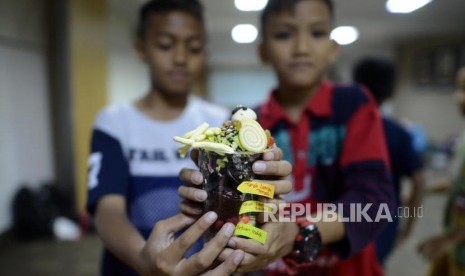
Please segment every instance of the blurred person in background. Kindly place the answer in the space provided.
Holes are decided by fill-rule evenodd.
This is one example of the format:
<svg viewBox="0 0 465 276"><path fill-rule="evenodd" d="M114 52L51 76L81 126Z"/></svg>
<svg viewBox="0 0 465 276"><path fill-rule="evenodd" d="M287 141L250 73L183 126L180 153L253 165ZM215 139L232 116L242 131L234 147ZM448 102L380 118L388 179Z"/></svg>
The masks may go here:
<svg viewBox="0 0 465 276"><path fill-rule="evenodd" d="M268 222L264 227L279 224L286 228L278 235L269 235L271 241L261 245L254 241L232 237L230 247L247 251L238 271L253 271L267 266L265 275L324 275L365 276L383 275L382 269L376 257L373 241L385 224L383 219L376 221L342 221L341 214L348 218L352 207L372 205L366 215L374 220L381 205L391 210L394 203L394 193L390 177L387 153L380 117L375 104L369 95L356 86L339 86L326 81L324 77L329 67L337 58L338 46L330 37L333 21L333 4L331 0L270 0L262 14L261 21L262 39L259 50L262 61L271 65L278 79L278 84L267 101L256 109L259 122L272 133L277 145L282 148L286 160L293 164L292 178L294 183L293 191L283 198L289 202L311 206L310 213L299 216L296 222ZM320 203L334 204L343 209L338 212L317 207ZM305 215L320 218L330 217L334 219L309 220ZM226 248L222 258L233 252L231 248Z"/></svg>
<svg viewBox="0 0 465 276"><path fill-rule="evenodd" d="M105 247L101 268L101 275L161 275L177 273L197 274L198 257L193 257L187 262L179 263L189 247L193 247L189 255L201 248L201 242L194 243L201 233L183 235L181 240L172 241L174 233L194 222L184 215L177 215L179 199L176 191L181 184L177 174L184 167L192 166L190 162L177 157L177 146L172 140L172 136L189 131L195 125L203 123L219 124L229 115L226 110L189 95L204 68L206 55L205 44L206 39L202 6L197 0L152 0L140 8L135 47L140 58L148 67L150 74L150 91L138 101L121 103L110 106L101 111L94 124L89 161L89 183L87 209L94 217L96 227ZM195 232L200 224L204 228L213 221L200 220L191 230ZM234 226L230 224L224 226L223 232L231 236ZM212 263L215 259L208 257Z"/></svg>
<svg viewBox="0 0 465 276"><path fill-rule="evenodd" d="M445 211L444 232L440 235L431 238L420 244L419 249L420 253L427 259L433 262L429 275L436 276L436 275L447 276L452 275L454 276L465 275L465 131L458 142L455 152L455 158L457 161L458 167L453 180L441 186L440 189L448 188L449 195ZM458 71L456 81L457 89L455 95L459 110L464 117L465 115L465 66ZM440 188L435 187L436 191Z"/></svg>
<svg viewBox="0 0 465 276"><path fill-rule="evenodd" d="M147 65L150 75L150 91L139 100L109 106L101 111L94 124L89 161L89 174L87 210L94 216L96 227L105 247L101 269L101 275L196 275L209 271L209 275L227 275L232 273L245 256L243 250L236 250L222 262L214 262L228 242L234 231L234 225L226 222L217 236L202 249L202 234L218 218L215 213L209 212L201 217L199 212L195 217L178 214L180 201L177 192L182 183L180 176L200 184L203 180L182 168L195 168L195 163L179 157L177 150L179 146L172 140L174 136L184 133L205 122L218 127L230 116L228 111L189 94L204 70L206 58L206 37L202 5L196 0L151 0L142 6L139 15L135 48L141 60ZM278 174L266 170L267 162L262 162L264 169L255 173L275 177L288 175L292 169L287 162L273 159L273 166L281 169ZM179 231L191 225L184 233ZM204 193L196 197L207 198ZM209 267L214 263L216 267Z"/></svg>
<svg viewBox="0 0 465 276"><path fill-rule="evenodd" d="M407 217L404 227L399 230L399 219L397 215L398 207L403 206L413 212L414 208L420 207L423 191L423 181L421 157L415 149L413 140L410 134L401 124L390 118L383 116L383 125L384 133L386 138L396 198L396 206L390 213L394 214L393 219L383 231L376 241L376 251L380 262L384 263L397 242L401 242L410 234L415 222L415 216ZM365 86L374 97L379 108L393 96L395 90L396 76L396 70L394 64L387 60L373 57L374 58L364 58L357 62L353 70L353 80L358 83ZM407 198L402 199L401 192L401 182L404 177L408 177L412 186L411 192Z"/></svg>

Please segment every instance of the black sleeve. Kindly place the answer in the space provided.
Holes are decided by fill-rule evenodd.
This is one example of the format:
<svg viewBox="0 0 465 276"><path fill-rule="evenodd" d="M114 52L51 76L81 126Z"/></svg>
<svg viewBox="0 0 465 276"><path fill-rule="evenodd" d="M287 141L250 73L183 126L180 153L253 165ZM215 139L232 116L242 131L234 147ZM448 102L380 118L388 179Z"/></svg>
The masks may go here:
<svg viewBox="0 0 465 276"><path fill-rule="evenodd" d="M129 170L128 164L123 152L120 142L115 138L100 130L94 128L91 143L91 153L88 160L88 190L87 209L90 214L93 215L99 200L104 196L110 194L118 194L126 197L128 192Z"/></svg>

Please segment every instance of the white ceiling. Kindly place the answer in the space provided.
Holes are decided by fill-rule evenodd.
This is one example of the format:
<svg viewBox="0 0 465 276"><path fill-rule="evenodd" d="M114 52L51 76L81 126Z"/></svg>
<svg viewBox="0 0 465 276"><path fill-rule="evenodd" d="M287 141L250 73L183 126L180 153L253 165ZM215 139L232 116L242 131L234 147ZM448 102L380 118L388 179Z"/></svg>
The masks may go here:
<svg viewBox="0 0 465 276"><path fill-rule="evenodd" d="M364 53L389 53L400 43L429 37L448 36L465 36L465 0L436 0L411 14L395 15L387 13L384 8L385 0L335 0L336 25L354 25L360 30L360 38L356 43L343 47L342 58L350 56L358 56ZM259 64L256 55L256 44L237 44L232 41L230 34L232 27L241 23L250 23L258 26L259 12L240 12L234 6L234 0L201 0L205 7L210 40L210 64L216 66L255 66ZM146 1L109 0L114 10L127 18L135 17L138 4Z"/></svg>
<svg viewBox="0 0 465 276"><path fill-rule="evenodd" d="M352 54L359 55L364 52L373 53L379 52L384 54L392 49L400 42L428 37L448 34L465 36L465 0L436 0L423 8L413 13L405 15L395 15L387 13L384 8L385 0L335 0L336 25L354 25L360 30L360 39L353 44L343 48L342 57ZM240 45L233 42L230 37L230 30L237 23L248 23L257 24L259 15L255 12L241 12L235 9L233 0L203 0L206 9L211 38L210 43L212 51L212 63L222 65L233 64L246 65L256 62L255 45Z"/></svg>

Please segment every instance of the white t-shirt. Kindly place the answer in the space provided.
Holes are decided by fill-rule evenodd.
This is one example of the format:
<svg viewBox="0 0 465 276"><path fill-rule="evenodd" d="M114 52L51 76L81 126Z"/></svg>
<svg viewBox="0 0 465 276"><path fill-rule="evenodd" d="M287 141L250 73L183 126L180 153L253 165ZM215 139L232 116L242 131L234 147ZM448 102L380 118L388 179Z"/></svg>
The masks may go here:
<svg viewBox="0 0 465 276"><path fill-rule="evenodd" d="M127 198L128 214L131 221L144 237L148 237L155 223L160 220L178 214L180 198L177 194L177 188L182 184L178 177L179 171L185 167L196 167L189 157L182 159L176 153L180 145L173 141L173 137L182 135L204 122L208 123L212 126L220 126L230 116L227 110L192 96L189 100L184 112L177 118L171 121L157 121L148 117L140 111L131 103L116 104L105 108L98 116L94 124L91 154L89 160L89 194L87 206L89 211L93 213L98 200L109 194L119 194Z"/></svg>

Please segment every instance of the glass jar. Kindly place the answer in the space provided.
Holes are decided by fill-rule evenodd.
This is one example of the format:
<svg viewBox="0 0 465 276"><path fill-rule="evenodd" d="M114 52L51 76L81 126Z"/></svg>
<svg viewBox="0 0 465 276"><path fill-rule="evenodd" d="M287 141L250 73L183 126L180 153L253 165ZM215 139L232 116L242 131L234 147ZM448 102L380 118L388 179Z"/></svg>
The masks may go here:
<svg viewBox="0 0 465 276"><path fill-rule="evenodd" d="M240 221L253 226L256 226L256 213L250 213L238 214L243 203L250 200L258 200L258 196L250 194L243 194L236 189L242 182L253 180L255 176L252 169L253 163L261 157L261 154L250 154L240 153L221 155L210 151L200 150L199 155L199 166L204 178L204 182L203 189L207 191L208 197L204 206L204 212L213 211L217 213L218 217L216 222L205 234L205 240L207 241L214 237L224 224L228 222L236 224Z"/></svg>

